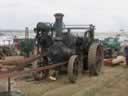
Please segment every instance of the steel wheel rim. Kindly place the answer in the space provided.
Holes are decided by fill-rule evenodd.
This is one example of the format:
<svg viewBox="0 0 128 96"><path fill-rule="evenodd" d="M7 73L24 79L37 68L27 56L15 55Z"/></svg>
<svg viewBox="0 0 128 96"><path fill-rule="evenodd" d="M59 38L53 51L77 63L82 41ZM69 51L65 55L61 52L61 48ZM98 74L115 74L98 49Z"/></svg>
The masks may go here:
<svg viewBox="0 0 128 96"><path fill-rule="evenodd" d="M100 46L97 47L96 56L96 68L99 73L100 71L102 66L103 60L103 54L102 47Z"/></svg>

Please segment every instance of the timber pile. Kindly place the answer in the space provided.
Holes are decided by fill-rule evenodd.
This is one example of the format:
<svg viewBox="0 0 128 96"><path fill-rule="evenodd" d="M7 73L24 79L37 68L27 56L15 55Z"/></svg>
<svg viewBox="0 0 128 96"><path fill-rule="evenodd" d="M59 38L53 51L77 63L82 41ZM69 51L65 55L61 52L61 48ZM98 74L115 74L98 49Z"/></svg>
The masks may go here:
<svg viewBox="0 0 128 96"><path fill-rule="evenodd" d="M14 50L15 49L8 46L0 46L0 59L1 59L7 56L12 56L17 55L16 51Z"/></svg>
<svg viewBox="0 0 128 96"><path fill-rule="evenodd" d="M12 65L11 66L9 64L7 64L6 65L3 63L3 60L7 60L8 62L9 60L11 61L12 59L18 59L19 57L16 56L17 54L13 47L10 47L10 46L0 46L0 70L2 68L2 70L5 70L7 68L7 69L14 68L15 67L15 65ZM22 58L20 57L20 58Z"/></svg>

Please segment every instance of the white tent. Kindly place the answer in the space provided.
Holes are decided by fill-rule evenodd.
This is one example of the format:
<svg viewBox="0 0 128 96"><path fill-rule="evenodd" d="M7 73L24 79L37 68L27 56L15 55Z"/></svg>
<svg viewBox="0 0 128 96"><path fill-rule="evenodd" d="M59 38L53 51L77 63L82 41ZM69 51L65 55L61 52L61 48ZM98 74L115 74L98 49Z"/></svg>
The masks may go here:
<svg viewBox="0 0 128 96"><path fill-rule="evenodd" d="M7 45L12 45L14 42L14 37L12 36L0 36L0 46Z"/></svg>

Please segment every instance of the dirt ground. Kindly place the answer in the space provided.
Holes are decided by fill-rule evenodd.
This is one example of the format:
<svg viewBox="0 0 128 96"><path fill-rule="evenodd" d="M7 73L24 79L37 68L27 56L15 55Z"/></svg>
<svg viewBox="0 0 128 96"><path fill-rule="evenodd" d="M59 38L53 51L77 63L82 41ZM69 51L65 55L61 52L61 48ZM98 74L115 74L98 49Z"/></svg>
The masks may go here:
<svg viewBox="0 0 128 96"><path fill-rule="evenodd" d="M127 67L123 65L119 65L121 66L109 67L104 67L103 71L100 76L96 77L92 77L88 76L88 73L86 73L80 77L76 83L74 84L70 84L65 76L60 77L57 81L42 81L34 82L36 81L29 82L19 81L17 82L20 89L24 92L26 96L128 96L128 67Z"/></svg>

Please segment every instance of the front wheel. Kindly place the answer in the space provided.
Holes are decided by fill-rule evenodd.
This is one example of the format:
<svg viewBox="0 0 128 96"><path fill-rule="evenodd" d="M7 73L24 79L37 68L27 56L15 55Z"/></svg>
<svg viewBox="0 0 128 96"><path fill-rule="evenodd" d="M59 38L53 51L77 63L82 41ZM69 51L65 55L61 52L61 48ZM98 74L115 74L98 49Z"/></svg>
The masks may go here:
<svg viewBox="0 0 128 96"><path fill-rule="evenodd" d="M81 70L80 66L81 67L80 63L81 65L80 60L80 59L78 55L74 55L70 57L68 64L68 78L71 83L75 83L80 73L80 68Z"/></svg>

